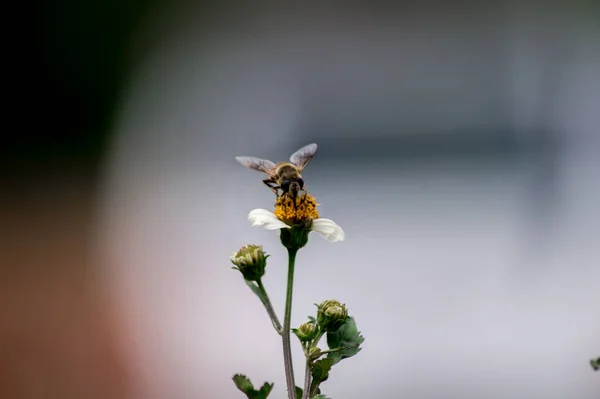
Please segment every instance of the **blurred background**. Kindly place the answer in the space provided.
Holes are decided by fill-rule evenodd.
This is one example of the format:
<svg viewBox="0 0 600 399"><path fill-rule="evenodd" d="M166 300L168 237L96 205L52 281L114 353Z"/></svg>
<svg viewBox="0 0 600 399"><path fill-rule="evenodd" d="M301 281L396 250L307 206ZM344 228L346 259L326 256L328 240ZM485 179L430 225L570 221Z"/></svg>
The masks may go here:
<svg viewBox="0 0 600 399"><path fill-rule="evenodd" d="M286 397L281 346L264 310L228 261L229 254L245 243L261 243L271 255L265 283L277 312L283 313L286 255L275 233L251 227L246 218L250 209L272 207L273 197L257 173L243 168L233 158L241 154L280 161L305 144L316 142L320 148L304 175L310 192L319 199L321 216L333 219L346 230L346 242L330 244L315 234L297 259L293 326L315 313L314 303L333 297L347 304L366 340L360 354L337 365L321 388L331 398L598 398L600 380L588 362L600 352L600 248L600 183L600 75L600 8L596 2L453 2L316 4L284 5L272 2L51 1L38 5L23 25L17 69L24 75L15 104L26 106L14 132L1 144L0 239L0 398L241 398L230 377L244 372L257 384L274 381L273 397ZM293 342L296 382L303 381L302 352Z"/></svg>

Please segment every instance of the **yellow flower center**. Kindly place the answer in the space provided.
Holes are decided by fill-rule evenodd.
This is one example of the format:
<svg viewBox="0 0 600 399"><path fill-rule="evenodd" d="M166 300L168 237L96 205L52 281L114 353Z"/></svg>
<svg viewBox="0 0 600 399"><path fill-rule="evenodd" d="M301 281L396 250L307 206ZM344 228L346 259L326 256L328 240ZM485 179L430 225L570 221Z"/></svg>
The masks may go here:
<svg viewBox="0 0 600 399"><path fill-rule="evenodd" d="M285 193L276 199L274 214L285 223L289 225L297 224L309 218L316 219L319 217L318 211L316 209L317 203L315 197L307 193L300 195L294 199L287 193Z"/></svg>

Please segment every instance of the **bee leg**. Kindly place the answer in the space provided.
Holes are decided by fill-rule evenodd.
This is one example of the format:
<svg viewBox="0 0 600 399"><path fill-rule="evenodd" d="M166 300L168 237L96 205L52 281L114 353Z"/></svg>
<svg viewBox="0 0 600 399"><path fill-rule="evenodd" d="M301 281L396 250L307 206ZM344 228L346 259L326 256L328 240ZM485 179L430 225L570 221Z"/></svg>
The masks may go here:
<svg viewBox="0 0 600 399"><path fill-rule="evenodd" d="M278 191L280 187L271 179L270 178L268 179L264 179L263 182L266 185L274 192L277 198L279 198L279 191Z"/></svg>
<svg viewBox="0 0 600 399"><path fill-rule="evenodd" d="M302 196L302 190L298 190L300 191L296 191L294 197L294 204L296 211L298 206L297 203L301 203L305 200L304 199Z"/></svg>

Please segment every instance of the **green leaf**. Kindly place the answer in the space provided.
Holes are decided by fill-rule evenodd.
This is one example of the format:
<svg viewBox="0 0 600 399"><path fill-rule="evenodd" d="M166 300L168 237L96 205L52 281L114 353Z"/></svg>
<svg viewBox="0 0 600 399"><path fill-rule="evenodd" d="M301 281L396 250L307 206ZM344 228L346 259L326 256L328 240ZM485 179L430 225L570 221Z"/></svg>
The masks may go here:
<svg viewBox="0 0 600 399"><path fill-rule="evenodd" d="M329 372L333 364L332 360L328 358L324 358L313 362L312 373L311 392L317 387L317 393L320 393L320 390L318 390L318 386L323 382L327 380L329 376Z"/></svg>
<svg viewBox="0 0 600 399"><path fill-rule="evenodd" d="M297 399L301 399L303 395L303 389L297 386L295 387L296 397Z"/></svg>
<svg viewBox="0 0 600 399"><path fill-rule="evenodd" d="M353 317L348 317L344 324L336 331L327 333L327 342L329 349L340 349L336 351L328 354L328 359L332 360L334 365L344 359L355 355L362 349L358 346L364 342L364 337L361 336L357 328L355 321Z"/></svg>
<svg viewBox="0 0 600 399"><path fill-rule="evenodd" d="M313 378L313 382L316 381L318 385L319 383L324 381L328 378L330 369L333 365L333 360L329 358L326 358L315 361L313 364L312 373Z"/></svg>
<svg viewBox="0 0 600 399"><path fill-rule="evenodd" d="M309 323L316 324L316 318L312 316L308 316L309 322Z"/></svg>
<svg viewBox="0 0 600 399"><path fill-rule="evenodd" d="M248 286L260 300L263 304L265 303L265 299L262 292L261 291L256 282L245 280L244 279L245 282Z"/></svg>
<svg viewBox="0 0 600 399"><path fill-rule="evenodd" d="M251 382L245 375L237 374L233 376L233 380L236 386L243 392L247 394L254 390L253 384Z"/></svg>
<svg viewBox="0 0 600 399"><path fill-rule="evenodd" d="M235 384L241 392L242 392L246 395L248 399L266 399L270 393L272 389L274 384L265 382L258 392L253 386L250 380L244 375L240 374L236 374L232 378Z"/></svg>
<svg viewBox="0 0 600 399"><path fill-rule="evenodd" d="M266 399L270 393L274 385L275 384L271 383L265 382L259 391L259 395L256 396L252 399Z"/></svg>

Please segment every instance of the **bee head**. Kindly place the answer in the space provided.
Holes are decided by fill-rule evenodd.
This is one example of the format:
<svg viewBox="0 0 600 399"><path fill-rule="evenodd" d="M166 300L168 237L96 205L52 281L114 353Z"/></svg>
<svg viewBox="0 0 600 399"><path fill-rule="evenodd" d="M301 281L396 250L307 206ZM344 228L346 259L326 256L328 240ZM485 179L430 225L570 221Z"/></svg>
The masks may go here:
<svg viewBox="0 0 600 399"><path fill-rule="evenodd" d="M293 178L295 179L284 180L282 184L281 183L281 188L284 192L288 193L289 192L296 193L304 188L304 182L302 178Z"/></svg>

